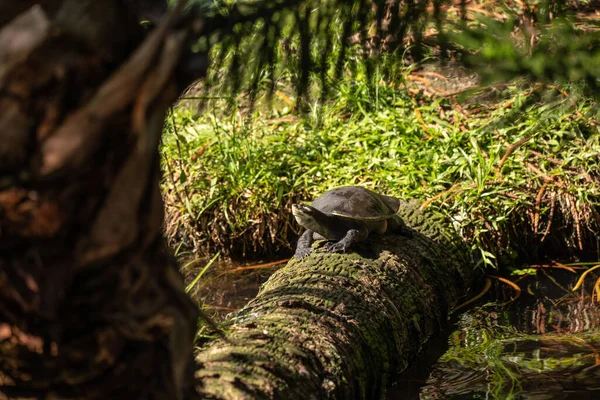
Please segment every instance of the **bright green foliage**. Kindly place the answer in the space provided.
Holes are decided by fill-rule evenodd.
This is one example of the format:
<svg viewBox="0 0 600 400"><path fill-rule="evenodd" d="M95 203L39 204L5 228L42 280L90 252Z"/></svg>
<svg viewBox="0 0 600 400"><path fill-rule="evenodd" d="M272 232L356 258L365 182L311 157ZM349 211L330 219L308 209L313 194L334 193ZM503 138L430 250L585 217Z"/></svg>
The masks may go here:
<svg viewBox="0 0 600 400"><path fill-rule="evenodd" d="M598 36L597 22L585 16L585 2L544 1L528 2L470 2L467 8L453 7L447 1L413 3L405 7L402 2L345 0L315 1L264 0L248 2L222 1L206 23L211 34L198 40L197 49L212 54L210 74L169 119L164 144L168 216L166 234L178 247L190 249L205 255L220 251L229 256L270 255L292 247L299 229L290 216L291 203L309 200L331 187L354 183L406 198L432 199L426 203L451 219L457 230L478 250L483 264L511 263L518 255L531 259L544 253L544 246L560 250L548 257L562 256L568 249L581 251L595 243L599 182L598 167L599 143L597 123ZM415 92L410 70L434 52L477 68L487 82L505 82L471 91L476 97L428 95L428 83ZM192 112L199 101L203 108L198 116ZM480 10L488 16L474 18ZM547 244L557 237L559 244Z"/></svg>
<svg viewBox="0 0 600 400"><path fill-rule="evenodd" d="M453 220L456 227L480 252L484 263L495 265L497 255L513 257L520 249L513 232L523 235L529 231L539 242L548 224L551 202L556 200L556 215L561 214L573 233L575 222L581 224L580 235L585 235L585 226L593 225L590 207L598 204L600 189L597 175L600 150L600 136L590 117L594 103L574 92L541 91L539 86L512 85L501 90L495 103L486 102L483 111L474 99L469 106L460 108L451 97L425 97L399 88L410 71L406 69L396 81L382 82L372 91L363 80L344 79L334 101L306 120L301 120L290 114L256 112L242 120L239 114L220 120L206 112L199 118L187 109L178 109L170 120L165 137L164 154L177 184L167 178L165 182L169 202L177 204L180 225L197 231L196 250L209 251L221 249L230 254L233 245L249 254L274 252L290 243L295 235L281 228L289 220L297 233L297 228L290 215L290 203L301 200L308 201L329 188L346 184L361 185L404 198L434 199L431 205ZM509 147L521 140L525 141L505 158L499 175L498 168ZM186 199L179 202L174 195L175 189ZM540 189L546 183L540 201L535 205ZM205 149L200 157L192 157L199 148ZM577 214L569 214L574 202ZM532 226L536 217L538 227ZM179 232L180 237L191 234Z"/></svg>

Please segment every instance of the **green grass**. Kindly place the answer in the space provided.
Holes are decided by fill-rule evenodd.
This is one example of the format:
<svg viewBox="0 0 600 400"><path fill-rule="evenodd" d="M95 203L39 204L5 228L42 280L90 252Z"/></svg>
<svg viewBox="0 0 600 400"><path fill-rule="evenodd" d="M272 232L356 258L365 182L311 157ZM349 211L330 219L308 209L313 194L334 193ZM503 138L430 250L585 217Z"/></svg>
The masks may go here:
<svg viewBox="0 0 600 400"><path fill-rule="evenodd" d="M341 185L361 185L406 199L431 200L428 204L446 214L488 265L506 262L552 236L561 235L563 243L575 249L595 241L589 230L598 227L595 215L600 191L599 160L600 138L595 120L595 102L578 95L576 89L517 84L501 86L493 101L478 102L477 97L458 103L454 98L427 94L427 83L416 90L413 81L404 79L412 70L406 69L395 79L385 78L371 90L364 80L364 75L347 76L340 84L334 99L303 119L284 107L290 97L276 94L272 106L264 103L251 114L235 112L225 118L218 102L197 115L191 107L176 108L167 122L162 151L165 176L163 183L168 212L166 234L175 247L206 255L220 251L227 256L246 257L280 254L292 248L299 229L291 217L290 207L293 202L310 200L327 189Z"/></svg>

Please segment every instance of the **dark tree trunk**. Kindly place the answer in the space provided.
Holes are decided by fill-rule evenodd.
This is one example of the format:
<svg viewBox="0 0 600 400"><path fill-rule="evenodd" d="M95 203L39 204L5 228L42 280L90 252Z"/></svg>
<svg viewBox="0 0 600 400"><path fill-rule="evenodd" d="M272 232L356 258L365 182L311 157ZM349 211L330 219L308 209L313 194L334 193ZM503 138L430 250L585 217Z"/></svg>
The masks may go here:
<svg viewBox="0 0 600 400"><path fill-rule="evenodd" d="M179 399L197 396L193 385L192 344L197 324L197 310L184 292L178 269L160 234L164 211L159 190L159 162L157 148L167 107L184 88L182 65L188 60L192 28L199 24L183 23L177 11L165 18L152 33L146 34L137 20L135 7L127 0L77 0L29 2L0 0L0 397L67 398L162 398Z"/></svg>
<svg viewBox="0 0 600 400"><path fill-rule="evenodd" d="M465 294L474 276L469 253L460 239L451 235L448 225L417 209L415 204L401 207L400 213L408 224L420 232L411 238L395 235L381 237L373 236L356 252L342 255L315 253L300 261L293 261L273 275L265 284L256 298L230 319L228 340L219 340L198 355L199 368L197 375L203 382L202 397L224 399L381 399L386 388L397 374L408 367L423 344L447 322L449 311Z"/></svg>

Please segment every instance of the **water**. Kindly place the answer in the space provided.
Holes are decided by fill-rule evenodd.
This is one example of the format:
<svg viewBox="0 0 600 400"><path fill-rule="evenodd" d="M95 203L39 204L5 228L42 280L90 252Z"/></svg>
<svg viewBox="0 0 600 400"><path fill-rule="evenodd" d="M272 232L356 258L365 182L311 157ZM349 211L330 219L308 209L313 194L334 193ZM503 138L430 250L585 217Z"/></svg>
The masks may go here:
<svg viewBox="0 0 600 400"><path fill-rule="evenodd" d="M589 295L598 277L591 273L586 279L586 292L574 292L570 290L582 271L575 273L561 269L540 269L536 275L522 278L517 282L522 290L521 296L514 301L509 300L515 297L515 290L497 281L485 297L478 301L474 307L459 316L445 337L446 341L440 345L433 344L426 353L423 360L402 376L397 384L388 394L387 399L414 400L513 399L548 400L569 399L600 399L600 309L596 298ZM437 360L429 363L427 358Z"/></svg>
<svg viewBox="0 0 600 400"><path fill-rule="evenodd" d="M220 321L225 319L229 313L239 310L257 295L260 287L274 271L281 267L288 259L249 264L220 261L214 263L206 273L201 278L196 286L190 292L191 297L214 312L213 318ZM197 264L183 270L186 286L190 283L206 263L206 260L198 260Z"/></svg>

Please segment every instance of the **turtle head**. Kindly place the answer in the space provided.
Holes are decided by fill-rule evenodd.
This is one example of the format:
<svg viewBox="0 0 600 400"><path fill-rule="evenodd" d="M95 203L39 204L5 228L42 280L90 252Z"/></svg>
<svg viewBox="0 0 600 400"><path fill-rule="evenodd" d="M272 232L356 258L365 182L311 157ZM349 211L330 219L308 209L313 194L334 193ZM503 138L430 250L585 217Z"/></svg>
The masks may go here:
<svg viewBox="0 0 600 400"><path fill-rule="evenodd" d="M303 204L292 204L292 213L298 223L305 228L311 230L315 231L319 231L320 221L324 215L323 213L313 207Z"/></svg>
<svg viewBox="0 0 600 400"><path fill-rule="evenodd" d="M297 221L300 225L305 226L305 222L309 221L314 219L315 212L316 210L312 207L307 205L301 204L292 204L292 213Z"/></svg>

